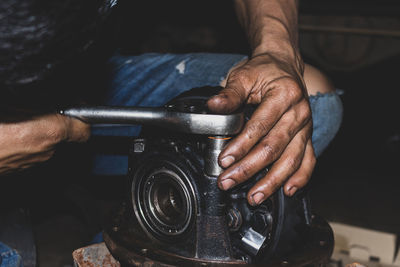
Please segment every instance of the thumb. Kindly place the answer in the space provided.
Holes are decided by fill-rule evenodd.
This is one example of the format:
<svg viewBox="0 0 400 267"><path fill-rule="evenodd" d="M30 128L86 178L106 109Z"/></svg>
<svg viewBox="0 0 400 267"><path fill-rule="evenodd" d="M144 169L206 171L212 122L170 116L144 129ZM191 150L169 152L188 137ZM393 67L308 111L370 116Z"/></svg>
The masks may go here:
<svg viewBox="0 0 400 267"><path fill-rule="evenodd" d="M223 89L216 95L210 98L207 103L208 108L212 111L218 113L230 113L240 108L243 103L247 100L247 95L246 91L243 87L238 81L234 80L230 80L228 79L226 87Z"/></svg>

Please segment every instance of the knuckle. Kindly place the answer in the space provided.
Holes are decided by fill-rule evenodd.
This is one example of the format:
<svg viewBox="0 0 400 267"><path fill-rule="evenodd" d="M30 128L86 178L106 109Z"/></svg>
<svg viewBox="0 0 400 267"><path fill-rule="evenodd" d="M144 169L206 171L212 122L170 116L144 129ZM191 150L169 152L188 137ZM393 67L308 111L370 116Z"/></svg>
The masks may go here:
<svg viewBox="0 0 400 267"><path fill-rule="evenodd" d="M297 121L298 117L298 112L296 110L292 109L291 109L285 113L283 117L282 115L281 121L282 121L287 124L290 124L294 122L295 121Z"/></svg>
<svg viewBox="0 0 400 267"><path fill-rule="evenodd" d="M239 147L238 148L237 153L238 158L242 158L243 157L248 153L249 149L245 148L247 147L241 146Z"/></svg>
<svg viewBox="0 0 400 267"><path fill-rule="evenodd" d="M298 157L288 157L286 160L285 164L287 168L293 172L294 171L298 169L300 165L301 161L300 163L300 158Z"/></svg>
<svg viewBox="0 0 400 267"><path fill-rule="evenodd" d="M273 160L277 158L278 152L278 148L274 145L273 145L269 142L263 142L263 148L261 151L261 157L265 160Z"/></svg>
<svg viewBox="0 0 400 267"><path fill-rule="evenodd" d="M253 120L252 122L247 124L245 131L245 134L248 139L258 138L259 137L266 134L269 130L269 128L266 122L259 120Z"/></svg>
<svg viewBox="0 0 400 267"><path fill-rule="evenodd" d="M259 119L260 120L256 120L254 124L255 129L254 130L259 132L266 133L270 130L269 124L265 120L261 120Z"/></svg>
<svg viewBox="0 0 400 267"><path fill-rule="evenodd" d="M303 98L303 93L300 87L294 82L290 82L287 86L287 91L286 89L287 94L287 98L292 100L294 101L298 101Z"/></svg>
<svg viewBox="0 0 400 267"><path fill-rule="evenodd" d="M233 71L232 72L229 77L229 80L233 80L240 83L244 84L248 83L249 79L249 71L245 68L241 68Z"/></svg>
<svg viewBox="0 0 400 267"><path fill-rule="evenodd" d="M57 117L56 118L56 119L52 121L50 121L48 129L46 134L49 142L52 143L58 143L65 139L67 134L66 131L66 127L65 123L61 118Z"/></svg>
<svg viewBox="0 0 400 267"><path fill-rule="evenodd" d="M302 145L306 144L309 138L309 131L305 130L304 130L300 132L298 136L299 139L297 141L299 142L298 145Z"/></svg>
<svg viewBox="0 0 400 267"><path fill-rule="evenodd" d="M299 120L302 121L306 121L310 119L312 115L311 109L310 108L308 104L304 104L304 106L300 108L299 115Z"/></svg>
<svg viewBox="0 0 400 267"><path fill-rule="evenodd" d="M277 131L274 135L274 140L279 141L283 141L288 142L294 134L294 130L290 129L283 131Z"/></svg>
<svg viewBox="0 0 400 267"><path fill-rule="evenodd" d="M243 97L247 96L251 91L252 90L253 82L253 76L254 76L250 71L245 68L241 68L231 72L227 80L227 84L226 88L227 88L236 92L235 93Z"/></svg>
<svg viewBox="0 0 400 267"><path fill-rule="evenodd" d="M251 168L248 164L242 163L237 167L236 174L236 180L240 182L246 180L247 180L248 176L249 178L251 174L250 173Z"/></svg>
<svg viewBox="0 0 400 267"><path fill-rule="evenodd" d="M53 129L48 130L47 135L48 138L51 143L56 143L60 142L63 138L63 132L61 128L62 127L56 126L54 127L51 128Z"/></svg>
<svg viewBox="0 0 400 267"><path fill-rule="evenodd" d="M267 179L265 183L264 192L269 195L274 193L281 185L281 183L279 177L272 175Z"/></svg>

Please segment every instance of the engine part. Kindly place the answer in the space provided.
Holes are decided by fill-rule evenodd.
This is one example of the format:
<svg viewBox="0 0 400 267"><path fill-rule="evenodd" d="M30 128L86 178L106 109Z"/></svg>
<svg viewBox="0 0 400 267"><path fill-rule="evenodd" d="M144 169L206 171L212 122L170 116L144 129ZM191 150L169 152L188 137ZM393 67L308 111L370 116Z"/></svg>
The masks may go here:
<svg viewBox="0 0 400 267"><path fill-rule="evenodd" d="M226 192L217 188L217 178L222 170L218 165L217 159L220 152L236 130L220 131L211 131L185 134L181 127L157 127L161 124L144 127L139 138L133 140L129 159L128 188L127 199L112 216L104 232L104 238L107 246L115 258L125 265L132 266L230 266L247 264L257 266L321 266L329 260L333 247L333 235L328 223L316 215L312 215L306 190L301 190L292 197L285 196L282 188L261 204L255 207L251 206L247 203L246 194L249 188L269 170L263 170L247 181ZM185 114L189 113L207 115L206 99L221 88L208 87L194 89L181 95L165 105L164 109L177 114ZM248 118L254 110L250 107L245 107L243 113Z"/></svg>

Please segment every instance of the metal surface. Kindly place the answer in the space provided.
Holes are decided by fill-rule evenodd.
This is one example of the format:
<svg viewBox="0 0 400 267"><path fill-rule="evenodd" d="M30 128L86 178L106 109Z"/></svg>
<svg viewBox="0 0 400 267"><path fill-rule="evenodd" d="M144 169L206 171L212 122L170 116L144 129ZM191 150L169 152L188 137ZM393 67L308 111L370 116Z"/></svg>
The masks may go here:
<svg viewBox="0 0 400 267"><path fill-rule="evenodd" d="M207 115L206 100L220 88L198 88L199 90L189 92L168 103L164 109L150 109L134 117L136 122L139 118L141 124L151 123L157 127L144 126L139 139L135 139L131 145L129 161L128 183L131 188L127 201L111 214L103 235L106 245L114 257L125 266L233 266L249 264L256 266L320 266L328 260L332 252L332 231L324 220L308 218L308 206L304 205L305 194L298 193L295 197L290 198L284 195L282 188L259 206L253 207L248 204L246 194L251 186L264 176L268 170L263 170L252 177L249 181L238 186L227 192L219 189L217 185L217 178L222 170L218 165L218 156L231 137L220 132L235 133L228 125L233 122L228 119L229 115ZM122 121L133 122L132 117L127 118L118 114L110 120L116 124ZM241 128L243 115L234 124L237 129ZM251 115L252 109L242 108L247 117ZM163 131L160 126L171 127L175 131ZM217 124L222 127L215 127L215 118L225 118ZM96 115L102 123L106 120L100 116ZM192 120L193 116L202 116L197 120ZM196 134L180 134L184 131ZM197 127L189 129L188 124ZM206 137L198 133L207 133Z"/></svg>
<svg viewBox="0 0 400 267"><path fill-rule="evenodd" d="M75 267L120 267L121 265L111 254L104 242L95 244L77 249L72 253L73 258ZM322 266L331 267L341 267L345 266L350 267L362 267L367 266L356 262L346 254L340 253L334 253L329 263ZM125 251L126 254L132 254L130 257L131 259L130 264L136 266L143 266L174 267L170 265L164 264L144 257L140 255L132 255L133 251ZM368 266L372 267L376 267L380 266L389 267L389 265L383 265L378 262L368 262ZM200 261L199 266L210 266L210 264L203 264ZM288 264L282 262L280 266L285 266ZM223 266L225 265L221 264Z"/></svg>
<svg viewBox="0 0 400 267"><path fill-rule="evenodd" d="M213 267L231 266L278 267L316 267L327 266L331 254L333 239L329 225L324 221L317 218L311 228L309 233L304 235L303 245L297 247L297 250L283 258L272 260L268 262L254 263L250 264L240 260L217 260L203 259L195 257L187 257L169 252L153 243L144 242L142 238L134 233L136 228L132 228L126 220L126 216L122 215L118 220L118 227L113 227L113 230L105 231L103 234L106 245L113 256L118 259L123 266L147 266L170 267L187 266L202 267L206 266Z"/></svg>
<svg viewBox="0 0 400 267"><path fill-rule="evenodd" d="M333 240L332 231L325 221L314 218L305 221L306 214L303 199L304 195L297 195L291 198L285 196L282 188L267 201L256 207L251 207L247 202L246 193L249 187L260 178L265 176L264 171L257 175L252 183L237 187L231 193L218 190L217 177L207 175L204 170L205 161L203 159L209 138L202 136L178 135L177 139L170 137L155 136L133 140L133 144L145 142L144 152L135 152L131 149L128 182L133 187L128 201L121 205L120 209L113 210L105 227L104 239L113 256L126 266L196 266L233 266L249 264L256 266L318 266L328 261L332 252ZM238 217L237 221L230 219L231 210L236 210L233 216ZM186 223L189 217L191 222L188 227ZM194 207L189 211L188 206Z"/></svg>
<svg viewBox="0 0 400 267"><path fill-rule="evenodd" d="M140 218L145 227L153 234L164 240L174 240L171 238L181 236L185 234L191 224L193 224L195 211L194 194L187 177L182 173L178 171L177 166L166 162L157 168L157 165L151 165L157 169L150 173L144 173L135 177L135 182L132 186L132 196L136 201L133 202L135 211Z"/></svg>
<svg viewBox="0 0 400 267"><path fill-rule="evenodd" d="M153 125L175 131L194 134L221 135L233 135L239 133L243 126L244 122L244 117L242 113L231 114L227 115L190 113L170 111L165 108L139 107L96 106L92 107L86 106L75 107L60 111L61 114L79 119L87 123L94 124L120 124L133 125L137 124L144 125Z"/></svg>
<svg viewBox="0 0 400 267"><path fill-rule="evenodd" d="M121 266L119 262L113 258L106 246L104 242L95 244L77 249L71 254L73 258L75 267L119 267Z"/></svg>
<svg viewBox="0 0 400 267"><path fill-rule="evenodd" d="M204 159L205 163L204 170L207 175L216 177L220 175L223 171L218 162L218 159L219 155L231 138L229 137L217 136L215 137L208 137L207 143L207 147L205 153Z"/></svg>
<svg viewBox="0 0 400 267"><path fill-rule="evenodd" d="M250 227L245 233L242 239L242 241L245 246L246 250L252 254L253 255L257 255L263 244L266 239L266 237L257 232L253 229Z"/></svg>

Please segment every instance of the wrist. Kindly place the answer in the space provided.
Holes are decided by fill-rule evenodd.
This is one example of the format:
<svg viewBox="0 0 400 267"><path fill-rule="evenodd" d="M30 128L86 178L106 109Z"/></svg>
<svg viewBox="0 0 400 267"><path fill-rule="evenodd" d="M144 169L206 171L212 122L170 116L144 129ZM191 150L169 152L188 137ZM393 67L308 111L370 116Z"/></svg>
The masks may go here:
<svg viewBox="0 0 400 267"><path fill-rule="evenodd" d="M266 16L261 19L255 20L249 28L248 26L248 36L253 54L258 54L272 51L284 54L293 54L294 50L298 50L297 43L297 31L295 31L280 19L272 16Z"/></svg>
<svg viewBox="0 0 400 267"><path fill-rule="evenodd" d="M282 38L272 37L256 46L252 51L251 56L252 58L263 54L269 54L277 57L283 60L293 61L298 55L299 53L298 49L292 45L289 41Z"/></svg>
<svg viewBox="0 0 400 267"><path fill-rule="evenodd" d="M299 50L287 43L282 42L282 43L271 44L264 46L258 48L260 49L254 49L251 58L266 56L273 59L278 61L285 65L290 66L296 70L301 76L304 74L304 62L300 54Z"/></svg>

